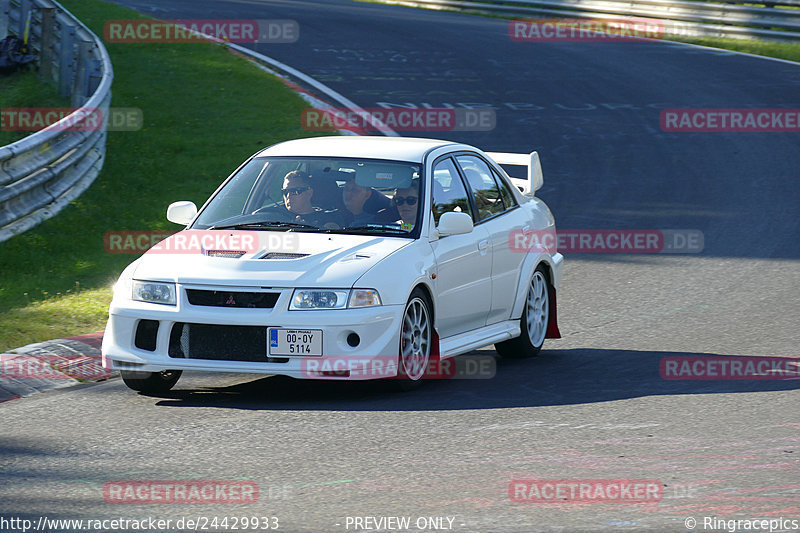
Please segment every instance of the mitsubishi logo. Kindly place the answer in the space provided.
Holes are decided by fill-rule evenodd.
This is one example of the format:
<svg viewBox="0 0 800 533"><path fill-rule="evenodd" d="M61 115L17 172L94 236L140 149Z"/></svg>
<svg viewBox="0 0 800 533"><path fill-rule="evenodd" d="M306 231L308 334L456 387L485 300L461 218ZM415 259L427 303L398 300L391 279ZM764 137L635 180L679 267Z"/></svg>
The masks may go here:
<svg viewBox="0 0 800 533"><path fill-rule="evenodd" d="M233 295L229 295L225 303L227 305L236 305L236 301L234 300Z"/></svg>

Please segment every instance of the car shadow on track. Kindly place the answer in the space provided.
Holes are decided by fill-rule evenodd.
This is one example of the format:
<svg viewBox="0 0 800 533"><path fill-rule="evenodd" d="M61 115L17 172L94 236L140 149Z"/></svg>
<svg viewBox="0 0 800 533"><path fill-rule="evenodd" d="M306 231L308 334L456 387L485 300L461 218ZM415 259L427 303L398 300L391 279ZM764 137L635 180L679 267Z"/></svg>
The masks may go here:
<svg viewBox="0 0 800 533"><path fill-rule="evenodd" d="M179 381L175 390L157 396L157 405L168 407L209 407L260 410L404 411L478 409L583 404L649 396L760 392L800 389L800 378L729 380L677 380L661 378L660 367L663 358L692 356L709 357L717 354L700 353L591 349L545 350L537 357L524 360L497 359L496 374L490 379L465 379L431 380L412 392L393 392L386 382L368 381L335 382L329 381L297 380L281 376L270 376L221 387L182 388ZM494 351L482 350L470 354L492 356Z"/></svg>

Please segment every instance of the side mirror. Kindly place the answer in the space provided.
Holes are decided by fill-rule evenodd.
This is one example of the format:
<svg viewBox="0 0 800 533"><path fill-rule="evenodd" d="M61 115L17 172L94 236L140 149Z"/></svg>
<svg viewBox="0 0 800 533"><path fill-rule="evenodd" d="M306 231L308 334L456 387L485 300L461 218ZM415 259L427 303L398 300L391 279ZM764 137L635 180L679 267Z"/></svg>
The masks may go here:
<svg viewBox="0 0 800 533"><path fill-rule="evenodd" d="M167 219L171 222L182 225L188 225L193 219L197 213L197 207L192 201L180 201L170 204L167 210Z"/></svg>
<svg viewBox="0 0 800 533"><path fill-rule="evenodd" d="M461 212L447 212L442 214L439 221L438 230L439 236L466 234L473 231L473 222L471 217L469 214Z"/></svg>

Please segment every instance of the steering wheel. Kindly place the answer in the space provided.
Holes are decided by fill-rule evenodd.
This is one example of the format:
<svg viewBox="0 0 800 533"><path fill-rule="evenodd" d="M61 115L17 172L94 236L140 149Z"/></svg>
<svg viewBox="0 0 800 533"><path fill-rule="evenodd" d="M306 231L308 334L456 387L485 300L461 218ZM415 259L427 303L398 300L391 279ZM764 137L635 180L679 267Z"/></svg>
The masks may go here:
<svg viewBox="0 0 800 533"><path fill-rule="evenodd" d="M290 212L283 206L267 206L258 209L252 212L253 215L258 214L264 214L269 215L271 219L277 222L286 222L291 221L292 217Z"/></svg>

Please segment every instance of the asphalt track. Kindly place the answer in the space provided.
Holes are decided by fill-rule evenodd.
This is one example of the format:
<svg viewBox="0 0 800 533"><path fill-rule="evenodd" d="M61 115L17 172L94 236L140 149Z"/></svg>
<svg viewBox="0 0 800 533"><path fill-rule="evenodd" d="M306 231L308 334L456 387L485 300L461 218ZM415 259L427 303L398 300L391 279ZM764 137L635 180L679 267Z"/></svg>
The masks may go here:
<svg viewBox="0 0 800 533"><path fill-rule="evenodd" d="M118 2L163 19L295 19L301 36L294 44L257 45L257 50L316 78L365 108L389 104L494 106L497 128L486 132L413 132L468 142L490 151L540 151L546 182L539 194L551 207L561 228L691 228L704 232L703 253L678 255L569 254L558 302L562 340L548 341L541 357L526 361L498 361L495 379L432 382L412 394L390 394L371 384L324 384L236 375L185 375L174 392L159 398L133 394L118 380L55 391L1 404L0 516L84 518L213 516L279 516L282 531L375 531L346 517L411 516L413 532L417 517L452 517L452 531L687 531L685 519L694 518L703 532L703 519L800 518L800 384L799 380L675 381L660 378L659 363L664 356L721 355L799 357L800 230L800 138L797 133L665 133L658 118L664 108L800 108L800 65L662 42L574 43L517 43L508 38L507 22L470 16L348 2L264 1L127 0ZM254 480L261 489L259 502L247 505L115 505L102 498L106 482L133 480ZM665 486L660 503L511 502L507 489L513 479L586 480L658 480Z"/></svg>

